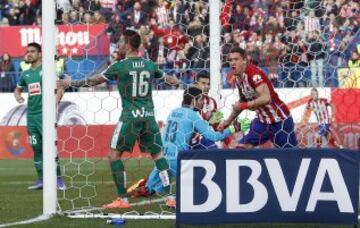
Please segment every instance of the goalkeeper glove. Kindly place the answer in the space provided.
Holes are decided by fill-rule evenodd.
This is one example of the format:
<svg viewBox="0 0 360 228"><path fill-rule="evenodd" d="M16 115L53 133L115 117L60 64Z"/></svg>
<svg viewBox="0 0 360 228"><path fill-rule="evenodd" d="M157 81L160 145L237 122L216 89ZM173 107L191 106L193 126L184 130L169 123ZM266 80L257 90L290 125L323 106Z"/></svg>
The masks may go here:
<svg viewBox="0 0 360 228"><path fill-rule="evenodd" d="M250 127L251 125L251 121L247 118L243 118L245 119L238 118L238 120L237 120L240 124L241 131L243 132L247 131Z"/></svg>
<svg viewBox="0 0 360 228"><path fill-rule="evenodd" d="M218 123L219 123L223 120L224 116L222 112L220 111L216 111L218 112L213 112L209 121L210 124L212 125Z"/></svg>
<svg viewBox="0 0 360 228"><path fill-rule="evenodd" d="M240 132L238 131L244 132L248 130L250 128L251 122L250 120L246 118L242 119L238 118L237 120L234 120L232 125L230 126L229 127L231 133Z"/></svg>

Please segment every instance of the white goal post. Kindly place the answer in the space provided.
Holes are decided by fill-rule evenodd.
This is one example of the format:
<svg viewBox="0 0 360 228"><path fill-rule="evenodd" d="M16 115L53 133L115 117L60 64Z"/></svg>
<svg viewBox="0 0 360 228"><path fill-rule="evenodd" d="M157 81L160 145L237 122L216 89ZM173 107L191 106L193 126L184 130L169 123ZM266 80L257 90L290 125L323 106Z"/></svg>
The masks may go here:
<svg viewBox="0 0 360 228"><path fill-rule="evenodd" d="M55 160L57 153L56 142L57 138L56 127L56 79L55 52L56 45L55 8L55 1L42 1L42 63L43 97L43 152L43 179L44 183L43 194L43 215L52 215L56 213L57 204L56 173L56 164Z"/></svg>

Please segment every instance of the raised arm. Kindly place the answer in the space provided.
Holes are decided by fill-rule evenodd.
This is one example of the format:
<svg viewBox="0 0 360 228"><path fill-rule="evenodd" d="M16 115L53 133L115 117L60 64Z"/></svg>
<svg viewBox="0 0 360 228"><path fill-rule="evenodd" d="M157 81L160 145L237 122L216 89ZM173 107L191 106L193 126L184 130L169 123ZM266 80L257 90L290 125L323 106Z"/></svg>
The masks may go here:
<svg viewBox="0 0 360 228"><path fill-rule="evenodd" d="M236 126L232 126L224 130L226 131L222 132L218 132L214 131L207 121L203 120L198 114L194 114L194 116L190 118L194 120L194 127L198 133L202 135L204 137L212 141L217 141L222 140L226 137L230 135L235 132L240 131L240 126L234 127Z"/></svg>
<svg viewBox="0 0 360 228"><path fill-rule="evenodd" d="M257 108L262 107L270 103L271 102L271 98L270 91L267 85L268 84L262 83L256 89L257 92L259 96L255 99L251 101L245 102L238 102L233 105L233 109L239 111L246 110L244 109L256 110Z"/></svg>
<svg viewBox="0 0 360 228"><path fill-rule="evenodd" d="M219 124L218 129L221 130L222 130L227 127L238 117L241 112L242 111L232 110L231 114L230 115L226 120Z"/></svg>
<svg viewBox="0 0 360 228"><path fill-rule="evenodd" d="M59 80L57 82L58 89L63 88L74 87L78 88L81 87L90 87L98 85L103 83L107 81L104 77L104 76L100 74L96 74L96 75L90 77L86 79L78 80L65 79Z"/></svg>

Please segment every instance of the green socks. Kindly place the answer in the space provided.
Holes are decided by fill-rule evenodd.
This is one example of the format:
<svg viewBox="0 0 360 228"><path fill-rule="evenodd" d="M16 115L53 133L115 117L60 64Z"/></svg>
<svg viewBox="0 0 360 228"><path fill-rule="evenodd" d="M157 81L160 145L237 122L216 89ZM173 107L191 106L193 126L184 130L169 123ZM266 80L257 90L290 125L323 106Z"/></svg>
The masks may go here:
<svg viewBox="0 0 360 228"><path fill-rule="evenodd" d="M111 161L111 168L113 179L117 188L118 195L121 197L125 195L126 193L126 187L125 189L126 181L126 175L125 171L124 166L121 160Z"/></svg>
<svg viewBox="0 0 360 228"><path fill-rule="evenodd" d="M164 157L155 161L155 164L157 168L159 171L159 176L161 180L162 184L164 187L164 193L170 193L170 180L168 172L169 166L169 165L166 159Z"/></svg>
<svg viewBox="0 0 360 228"><path fill-rule="evenodd" d="M61 176L60 163L58 155L56 158L56 163L57 167L56 171L57 173L57 177L60 177Z"/></svg>
<svg viewBox="0 0 360 228"><path fill-rule="evenodd" d="M43 177L43 170L42 153L42 149L40 144L35 144L37 145L32 145L34 153L34 165L37 173L38 179L44 178Z"/></svg>

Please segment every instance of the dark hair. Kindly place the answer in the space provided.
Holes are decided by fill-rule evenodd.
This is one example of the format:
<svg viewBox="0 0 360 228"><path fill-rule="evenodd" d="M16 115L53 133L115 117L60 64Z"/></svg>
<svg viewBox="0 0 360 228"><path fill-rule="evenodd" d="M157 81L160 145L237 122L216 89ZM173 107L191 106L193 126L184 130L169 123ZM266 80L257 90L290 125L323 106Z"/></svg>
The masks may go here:
<svg viewBox="0 0 360 228"><path fill-rule="evenodd" d="M192 100L202 94L202 90L198 89L200 88L194 87L190 87L188 88L184 91L183 98L183 105L192 105L190 104L194 101Z"/></svg>
<svg viewBox="0 0 360 228"><path fill-rule="evenodd" d="M209 75L208 71L203 70L199 72L196 77L196 80L198 83L199 79L203 78L208 79L210 79L210 75Z"/></svg>
<svg viewBox="0 0 360 228"><path fill-rule="evenodd" d="M128 29L124 31L125 39L126 43L130 44L130 46L134 49L138 49L140 47L141 43L141 38L137 31L130 29Z"/></svg>
<svg viewBox="0 0 360 228"><path fill-rule="evenodd" d="M33 47L37 49L37 51L41 53L42 51L41 45L39 43L33 42L31 43L30 43L26 46L29 47Z"/></svg>
<svg viewBox="0 0 360 228"><path fill-rule="evenodd" d="M238 53L244 58L246 58L246 51L243 49L239 47L233 47L230 51L230 53Z"/></svg>

